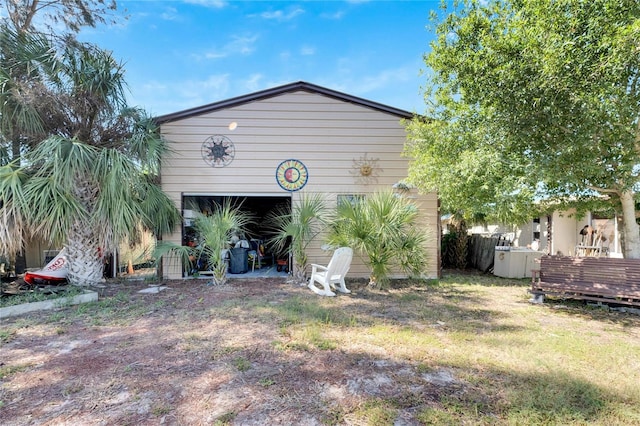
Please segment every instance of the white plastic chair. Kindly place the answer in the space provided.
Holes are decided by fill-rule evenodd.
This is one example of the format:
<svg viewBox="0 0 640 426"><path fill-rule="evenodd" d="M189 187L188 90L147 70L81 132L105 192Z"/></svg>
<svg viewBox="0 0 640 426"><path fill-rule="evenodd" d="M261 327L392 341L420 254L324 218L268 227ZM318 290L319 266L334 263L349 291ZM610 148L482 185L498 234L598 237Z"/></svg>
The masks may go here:
<svg viewBox="0 0 640 426"><path fill-rule="evenodd" d="M345 284L345 277L350 267L353 255L352 249L348 247L342 247L335 250L327 267L320 265L312 264L312 270L310 280L308 286L315 294L326 296L335 296L335 293L330 290L332 288L343 293L350 293ZM320 289L313 283L316 282L322 284L324 289ZM338 286L336 289L336 283Z"/></svg>

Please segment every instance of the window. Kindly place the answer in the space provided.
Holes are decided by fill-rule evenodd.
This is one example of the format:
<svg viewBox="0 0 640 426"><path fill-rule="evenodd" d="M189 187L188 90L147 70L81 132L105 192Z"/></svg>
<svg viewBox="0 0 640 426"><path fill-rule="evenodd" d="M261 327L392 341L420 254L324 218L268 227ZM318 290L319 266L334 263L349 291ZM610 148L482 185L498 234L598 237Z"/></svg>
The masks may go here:
<svg viewBox="0 0 640 426"><path fill-rule="evenodd" d="M533 224L532 228L533 232L532 238L533 236L533 241L538 240L539 242L541 234L540 218L539 217L533 219Z"/></svg>
<svg viewBox="0 0 640 426"><path fill-rule="evenodd" d="M337 197L337 203L338 207L346 203L352 204L353 205L363 200L365 196L362 194L339 194Z"/></svg>

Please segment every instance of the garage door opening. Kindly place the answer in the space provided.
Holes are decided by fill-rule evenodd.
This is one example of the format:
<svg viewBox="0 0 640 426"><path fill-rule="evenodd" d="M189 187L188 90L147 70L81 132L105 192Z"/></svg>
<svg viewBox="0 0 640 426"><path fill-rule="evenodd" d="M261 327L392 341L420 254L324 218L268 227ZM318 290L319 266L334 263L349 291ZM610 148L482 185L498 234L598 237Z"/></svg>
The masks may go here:
<svg viewBox="0 0 640 426"><path fill-rule="evenodd" d="M280 251L268 244L273 232L268 225L267 220L269 215L275 212L291 212L291 196L211 195L188 194L182 196L183 215L185 219L182 234L183 245L198 246L201 242L194 227L193 219L198 213L206 215L221 206L227 204L250 216L252 221L247 227L245 234L230 242L228 249L229 271L232 274L264 275L285 274L289 271L289 262L288 247ZM208 267L203 261L198 261L188 275L206 275ZM243 256L239 262L232 254Z"/></svg>

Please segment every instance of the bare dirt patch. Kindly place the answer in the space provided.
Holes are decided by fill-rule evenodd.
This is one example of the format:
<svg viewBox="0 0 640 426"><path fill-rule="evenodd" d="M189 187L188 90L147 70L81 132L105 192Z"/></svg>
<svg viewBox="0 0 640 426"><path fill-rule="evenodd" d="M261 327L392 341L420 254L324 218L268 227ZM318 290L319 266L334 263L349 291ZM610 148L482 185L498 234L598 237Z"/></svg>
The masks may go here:
<svg viewBox="0 0 640 426"><path fill-rule="evenodd" d="M407 389L449 385L447 376L421 378L414 369L366 353L296 343L282 328L287 325L287 313L277 308L293 298L301 298L306 302L327 302L305 288L280 280L233 280L223 287L212 287L204 280L163 282L165 289L157 293L138 293L150 285L144 282L107 284L97 304L60 309L3 321L3 328L14 330L1 346L0 365L3 370L1 394L0 423L4 425L49 424L132 424L266 424L328 424L348 421L349 413L365 399L374 396L401 396ZM331 298L331 307L352 310L358 294L355 290L353 295ZM383 295L366 292L375 307ZM413 420L403 424L419 424Z"/></svg>
<svg viewBox="0 0 640 426"><path fill-rule="evenodd" d="M306 288L278 279L235 280L222 287L209 286L207 280L172 281L160 283L168 288L156 293L139 293L150 286L147 282L108 283L98 302L2 320L0 339L0 425L155 425L374 424L421 425L420 412L450 399L469 401L483 410L486 422L498 421L502 395L483 392L455 367L433 363L446 348L445 343L470 329L474 336L506 328L504 309L533 310L526 302L524 288L510 285L496 290L501 308L492 311L488 307L496 301L481 291L417 286L382 292L365 289L364 284L348 283L354 293L330 298L319 297ZM454 334L450 329L452 321L459 321ZM396 335L399 343L391 348Z"/></svg>

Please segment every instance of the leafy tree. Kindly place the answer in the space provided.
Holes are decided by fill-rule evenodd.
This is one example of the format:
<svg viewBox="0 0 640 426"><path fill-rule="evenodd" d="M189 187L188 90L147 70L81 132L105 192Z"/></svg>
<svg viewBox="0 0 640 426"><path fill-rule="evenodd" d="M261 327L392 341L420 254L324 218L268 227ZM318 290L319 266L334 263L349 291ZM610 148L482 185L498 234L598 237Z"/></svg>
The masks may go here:
<svg viewBox="0 0 640 426"><path fill-rule="evenodd" d="M25 154L23 163L13 162L0 168L0 198L3 203L0 218L0 240L4 252L16 251L9 241L21 241L23 235L33 235L66 245L70 269L68 280L75 285L91 285L102 279L104 253L115 251L121 239L134 235L141 229L151 229L157 234L171 231L179 219L179 213L173 203L160 189L157 178L161 161L168 149L152 120L140 110L127 107L124 94L124 70L109 53L92 46L77 45L67 47L60 55L56 74L25 81L22 86L25 105L35 111L47 135Z"/></svg>
<svg viewBox="0 0 640 426"><path fill-rule="evenodd" d="M413 276L420 276L426 265L425 243L428 236L418 226L418 208L405 197L399 196L391 191L383 191L372 194L361 200L341 203L338 207L337 216L332 224L328 242L334 246L348 246L363 256L371 271L369 284L375 287L384 286L388 280L395 267Z"/></svg>
<svg viewBox="0 0 640 426"><path fill-rule="evenodd" d="M412 181L423 190L438 189L444 211L462 212L468 217L481 213L488 218L514 223L538 213L538 200L548 200L547 209L556 201L595 199L605 200L623 216L626 257L640 258L640 234L635 218L635 200L640 160L639 93L640 65L640 3L635 0L554 1L542 0L469 0L454 3L441 20L435 19L437 39L425 57L429 78L425 93L428 120L417 118L408 124L409 138L407 153L417 159L410 171Z"/></svg>
<svg viewBox="0 0 640 426"><path fill-rule="evenodd" d="M0 11L4 10L3 18L6 24L21 34L39 32L62 38L79 32L81 28L86 26L93 27L101 23L115 23L116 0L0 0Z"/></svg>

